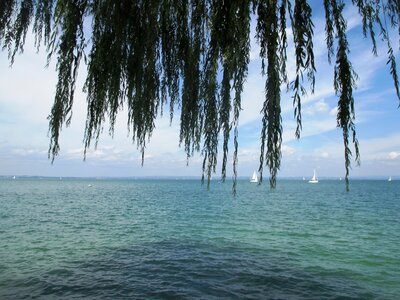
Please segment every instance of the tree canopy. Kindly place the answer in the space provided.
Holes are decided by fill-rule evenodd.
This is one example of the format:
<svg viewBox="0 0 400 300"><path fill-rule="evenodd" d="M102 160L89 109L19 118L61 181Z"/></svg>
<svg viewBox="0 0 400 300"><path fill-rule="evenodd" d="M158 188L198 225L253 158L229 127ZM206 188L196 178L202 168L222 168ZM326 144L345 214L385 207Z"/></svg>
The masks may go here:
<svg viewBox="0 0 400 300"><path fill-rule="evenodd" d="M84 87L87 97L87 118L84 139L85 153L92 143L96 145L107 118L110 125L109 132L113 133L117 114L123 106L128 112L128 125L133 141L141 152L143 162L146 145L155 127L155 120L163 111L164 106L168 105L171 121L177 110L180 114L180 145L184 147L188 159L198 150L203 156L203 180L210 177L216 169L220 139L222 143L222 181L226 176L229 140L233 130L233 155L234 191L236 187L238 144L238 128L243 89L248 71L250 55L250 24L252 17L256 23L256 39L260 47L261 69L265 83L265 96L263 100L259 171L262 182L264 167L268 167L270 185L274 188L281 161L282 128L281 119L281 93L285 86L292 92L294 117L297 122L296 137L300 138L302 126L301 102L307 91L314 92L316 69L313 50L313 22L312 9L308 0L120 0L1 0L0 5L0 46L8 51L11 64L17 52L22 52L28 30L32 28L36 48L45 47L49 58L56 56L58 77L53 107L48 118L50 139L49 158L53 161L60 149L59 138L62 127L70 125L77 77L82 58L87 68L87 76ZM345 169L347 190L352 153L351 143L354 147L356 164L360 161L359 149L356 135L353 93L357 76L348 55L350 50L346 32L347 24L343 12L346 5L355 5L362 21L364 36L371 38L372 52L377 56L377 42L387 44L387 60L398 98L400 94L395 55L389 33L394 30L400 35L400 2L396 0L379 1L375 0L325 0L318 3L325 12L325 28L328 57L334 68L333 84L337 99L337 125L343 132ZM294 44L295 73L293 78L289 78L286 67L289 42ZM292 31L293 41L288 41L288 30Z"/></svg>

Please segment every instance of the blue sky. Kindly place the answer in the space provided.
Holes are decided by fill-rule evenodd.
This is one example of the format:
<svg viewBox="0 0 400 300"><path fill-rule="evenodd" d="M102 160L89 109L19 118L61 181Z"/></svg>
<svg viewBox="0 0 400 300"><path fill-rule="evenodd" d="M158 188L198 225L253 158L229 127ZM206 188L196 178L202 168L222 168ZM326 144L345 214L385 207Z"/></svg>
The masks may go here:
<svg viewBox="0 0 400 300"><path fill-rule="evenodd" d="M83 138L86 116L86 95L81 92L86 73L85 66L81 66L74 106L71 126L62 130L60 142L61 150L53 165L46 156L49 144L47 116L52 106L56 83L55 60L45 69L46 54L43 48L38 55L34 49L32 36L28 35L23 55L17 55L14 65L10 69L6 51L0 52L0 125L0 175L79 176L201 176L201 158L199 154L192 158L187 167L185 153L179 147L179 115L169 127L168 114L156 121L156 129L146 150L145 163L142 168L140 154L132 143L126 127L126 113L120 112L116 126L114 138L109 137L106 125L97 148L89 151L85 163L83 159ZM361 166L353 165L351 176L365 176L400 177L400 112L392 81L386 61L386 49L383 45L378 49L379 57L372 56L370 40L362 37L360 19L355 9L349 8L346 12L352 64L359 76L358 87L355 93L356 125L361 151ZM281 176L312 176L312 170L316 169L320 177L345 176L342 133L336 126L336 108L337 100L333 88L333 67L328 64L326 51L323 14L315 9L314 49L316 58L317 76L315 93L303 99L302 107L303 123L302 137L299 141L294 138L295 126L291 95L283 93L282 103L284 132L283 136ZM239 176L251 176L253 169L258 169L261 121L260 111L264 100L264 80L260 74L261 61L258 56L259 48L253 40L248 76L244 91L239 131ZM397 63L400 64L398 37L394 35L393 45L396 50ZM293 76L293 57L289 51L288 58L289 76ZM228 176L232 173L229 167Z"/></svg>

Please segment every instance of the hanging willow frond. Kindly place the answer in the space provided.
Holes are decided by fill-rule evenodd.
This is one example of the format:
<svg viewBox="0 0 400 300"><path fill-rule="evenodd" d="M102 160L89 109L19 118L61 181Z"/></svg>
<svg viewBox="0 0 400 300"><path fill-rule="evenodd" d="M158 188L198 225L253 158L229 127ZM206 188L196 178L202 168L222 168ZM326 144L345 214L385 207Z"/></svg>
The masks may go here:
<svg viewBox="0 0 400 300"><path fill-rule="evenodd" d="M266 89L266 98L261 112L263 113L261 136L261 150L259 171L260 175L260 182L262 182L264 161L269 168L270 174L270 184L273 189L276 185L276 176L280 166L282 134L280 97L280 86L281 82L280 73L280 66L278 52L279 42L277 9L278 9L277 1L269 1L265 0L258 3L258 10L257 37L261 46L260 55L263 60L263 70L267 77L265 89ZM265 57L267 61L267 70L265 71ZM267 145L267 150L265 154L265 142Z"/></svg>
<svg viewBox="0 0 400 300"><path fill-rule="evenodd" d="M12 19L14 12L16 8L16 0L4 0L0 2L0 42L3 42L3 40L6 35L6 33L11 34L12 28L11 30ZM7 45L7 41L5 41L4 45L1 47L6 47Z"/></svg>
<svg viewBox="0 0 400 300"><path fill-rule="evenodd" d="M33 12L34 6L33 0L23 0L21 3L20 9L11 30L7 32L5 39L7 44L9 45L9 57L12 65L13 64L16 52L19 51L23 52L23 48L28 28L30 24ZM15 49L11 50L11 40L14 44L14 48Z"/></svg>
<svg viewBox="0 0 400 300"><path fill-rule="evenodd" d="M313 50L313 32L312 11L306 0L296 0L295 2L294 13L292 19L292 25L295 46L296 68L296 75L294 80L292 83L292 88L294 92L293 100L294 110L294 116L297 122L297 126L295 134L296 138L300 138L300 133L302 128L301 117L301 97L306 95L306 90L302 84L303 78L303 72L306 72L307 78L310 82L312 94L314 92L315 82L315 66Z"/></svg>
<svg viewBox="0 0 400 300"><path fill-rule="evenodd" d="M337 118L337 126L343 129L343 135L345 151L346 187L347 191L349 188L349 171L351 164L351 157L352 153L349 146L349 133L352 132L353 142L356 153L356 161L359 165L360 157L358 143L356 136L355 126L354 121L355 117L353 91L357 77L357 75L354 71L351 63L348 58L349 48L346 33L347 24L343 16L343 9L345 5L342 1L331 0L324 3L329 6L325 11L331 11L336 33L337 39L336 63L334 69L334 86L337 97L339 95Z"/></svg>
<svg viewBox="0 0 400 300"><path fill-rule="evenodd" d="M237 46L234 50L235 56L232 60L232 64L235 70L233 74L233 87L234 91L233 108L233 116L232 125L234 129L234 142L233 165L233 193L236 194L236 185L238 157L238 137L239 115L241 108L241 101L242 103L241 95L243 90L243 86L247 76L248 70L250 46L249 31L250 33L250 3L248 2L239 0L239 9L237 10L235 32L235 37L233 42L231 43Z"/></svg>
<svg viewBox="0 0 400 300"><path fill-rule="evenodd" d="M204 77L202 70L205 58L204 46L206 37L205 28L206 20L209 18L206 6L200 1L193 2L188 6L186 1L182 1L179 9L177 33L178 43L178 59L181 66L182 88L180 130L180 145L184 142L184 147L188 158L193 155L194 151L199 151L204 121L203 112L204 102L202 101L200 87ZM192 21L189 25L189 15L192 15ZM176 66L176 62L172 63Z"/></svg>
<svg viewBox="0 0 400 300"><path fill-rule="evenodd" d="M332 56L334 55L334 47L333 49L334 38L333 15L330 0L324 0L325 18L326 21L325 26L326 39L328 54L328 61L331 65Z"/></svg>
<svg viewBox="0 0 400 300"><path fill-rule="evenodd" d="M368 30L373 46L372 52L376 56L378 55L376 38L375 27L379 28L379 34L388 47L388 52L387 50L388 58L387 63L390 67L390 73L392 76L398 99L400 100L400 94L399 81L397 72L396 61L389 34L389 29L387 23L387 18L389 18L391 27L393 28L397 27L397 30L400 36L400 2L395 0L390 0L385 3L380 1L353 0L353 3L357 6L363 21L363 32L366 37Z"/></svg>
<svg viewBox="0 0 400 300"><path fill-rule="evenodd" d="M36 9L33 26L33 31L35 35L35 44L38 50L43 39L45 45L49 43L51 35L51 21L53 6L53 0L38 0L36 5Z"/></svg>
<svg viewBox="0 0 400 300"><path fill-rule="evenodd" d="M392 27L396 27L400 37L400 2L397 0L388 0L384 6L383 9L385 14L386 13L390 19L390 23Z"/></svg>
<svg viewBox="0 0 400 300"><path fill-rule="evenodd" d="M72 110L76 81L79 65L84 49L83 19L87 6L87 1L83 0L76 0L63 3L61 2L57 3L55 16L59 23L63 33L60 38L58 54L57 68L58 72L58 79L55 98L51 113L48 118L49 120L50 145L49 150L49 157L53 161L59 150L59 135L64 121L67 126L71 123Z"/></svg>
<svg viewBox="0 0 400 300"><path fill-rule="evenodd" d="M250 16L249 18L250 3L245 1L228 1L223 8L223 15L220 22L217 25L222 58L221 63L223 70L223 74L220 91L220 95L221 103L219 111L219 126L223 133L222 182L226 177L226 169L228 153L228 145L231 128L234 127L234 145L233 166L234 180L233 189L235 193L237 169L237 146L239 113L241 109L241 96L243 84L247 74L247 67L249 60L249 49L250 45L249 36ZM234 93L233 101L231 98L231 89ZM230 114L233 108L233 120ZM247 31L242 29L247 27Z"/></svg>
<svg viewBox="0 0 400 300"><path fill-rule="evenodd" d="M380 26L382 39L387 43L388 51L388 59L387 64L390 65L390 73L392 76L398 99L400 100L400 94L399 81L397 72L396 61L394 53L390 39L388 31L387 23L386 22L386 17L384 20L384 25L378 17L377 19L377 23L378 22ZM400 8L400 3L398 3L398 4Z"/></svg>
<svg viewBox="0 0 400 300"><path fill-rule="evenodd" d="M207 177L207 187L209 188L212 173L215 173L216 163L217 165L218 143L218 117L217 112L219 107L217 73L218 68L217 53L217 49L211 47L207 61L204 80L202 87L202 94L201 96L204 102L203 110L204 108L204 121L204 143L202 151L203 159L203 170L202 181Z"/></svg>
<svg viewBox="0 0 400 300"><path fill-rule="evenodd" d="M175 64L178 60L179 48L175 46L178 45L178 35L179 33L176 21L178 17L179 5L177 5L178 1L169 0L171 1L162 1L160 8L160 21L159 19L160 27L161 51L162 67L163 65L161 84L162 105L166 103L170 100L170 119L172 123L175 103L177 103L179 98L179 72L180 68L176 68Z"/></svg>
<svg viewBox="0 0 400 300"><path fill-rule="evenodd" d="M256 20L256 39L260 46L261 69L265 80L265 98L263 103L259 173L262 180L264 166L268 167L270 174L270 186L275 187L281 160L282 128L281 113L281 84L285 83L293 95L294 117L297 123L295 135L299 138L302 127L301 100L308 90L314 91L316 71L313 50L313 25L310 1L304 0L144 0L140 1L82 0L1 0L0 5L0 46L7 51L12 65L17 52L22 52L28 30L32 28L36 49L44 44L49 58L56 55L58 78L53 106L48 118L50 142L49 157L53 161L60 151L59 140L61 129L71 121L76 80L81 59L86 58L87 74L84 89L87 95L87 117L84 135L85 154L93 142L96 147L106 121L110 123L109 134L113 135L117 115L123 108L128 114L128 130L141 153L143 164L145 147L155 128L155 120L168 106L171 121L176 113L180 113L180 126L179 145L184 148L188 160L196 152L201 151L204 157L202 179L210 183L211 175L215 172L219 153L223 156L221 176L225 181L228 160L230 136L233 129L233 190L235 194L238 159L238 130L243 88L247 76L250 57L250 21L253 16ZM349 46L346 34L346 22L343 16L344 2L340 0L324 0L326 38L329 63L334 56L334 86L338 101L337 125L343 130L347 189L351 154L349 138L354 142L356 163L359 163L358 143L355 132L355 117L353 91L357 77L349 59ZM353 0L347 2L357 8L362 22L364 36L371 39L373 55L377 55L378 44L381 39L386 44L389 67L399 101L400 92L395 53L391 36L395 31L400 35L400 5L398 0L377 1L373 0ZM288 41L287 31L290 27L293 33L295 72L293 81L289 82L287 71Z"/></svg>

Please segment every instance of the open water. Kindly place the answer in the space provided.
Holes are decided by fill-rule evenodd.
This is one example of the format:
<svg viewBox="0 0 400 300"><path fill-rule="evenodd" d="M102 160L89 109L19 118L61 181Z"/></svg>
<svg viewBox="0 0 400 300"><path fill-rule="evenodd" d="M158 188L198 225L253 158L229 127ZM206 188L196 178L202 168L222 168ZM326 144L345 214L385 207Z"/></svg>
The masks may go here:
<svg viewBox="0 0 400 300"><path fill-rule="evenodd" d="M232 197L230 183L222 184L213 181L209 192L196 180L110 180L2 178L0 182L0 299L275 299L400 299L400 181L351 181L351 192L345 192L344 182L323 180L316 184L292 180L280 180L276 190L270 191L267 183L260 186L244 181L239 181L237 198Z"/></svg>

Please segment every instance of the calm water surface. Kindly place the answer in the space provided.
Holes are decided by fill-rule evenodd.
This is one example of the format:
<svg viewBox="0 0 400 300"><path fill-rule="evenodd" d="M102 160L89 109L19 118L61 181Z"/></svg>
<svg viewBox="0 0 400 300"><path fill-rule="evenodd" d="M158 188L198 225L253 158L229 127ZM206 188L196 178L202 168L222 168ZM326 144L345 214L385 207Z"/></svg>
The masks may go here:
<svg viewBox="0 0 400 300"><path fill-rule="evenodd" d="M260 186L242 180L238 185L238 197L232 198L231 185L213 182L209 192L196 180L152 180L12 179L2 178L0 182L0 299L42 298L47 299L111 299L190 299L194 298L211 299L399 299L400 291L400 181L352 181L350 192L346 194L343 181L321 181L315 185L293 180L281 180L276 191L270 191L267 184Z"/></svg>

